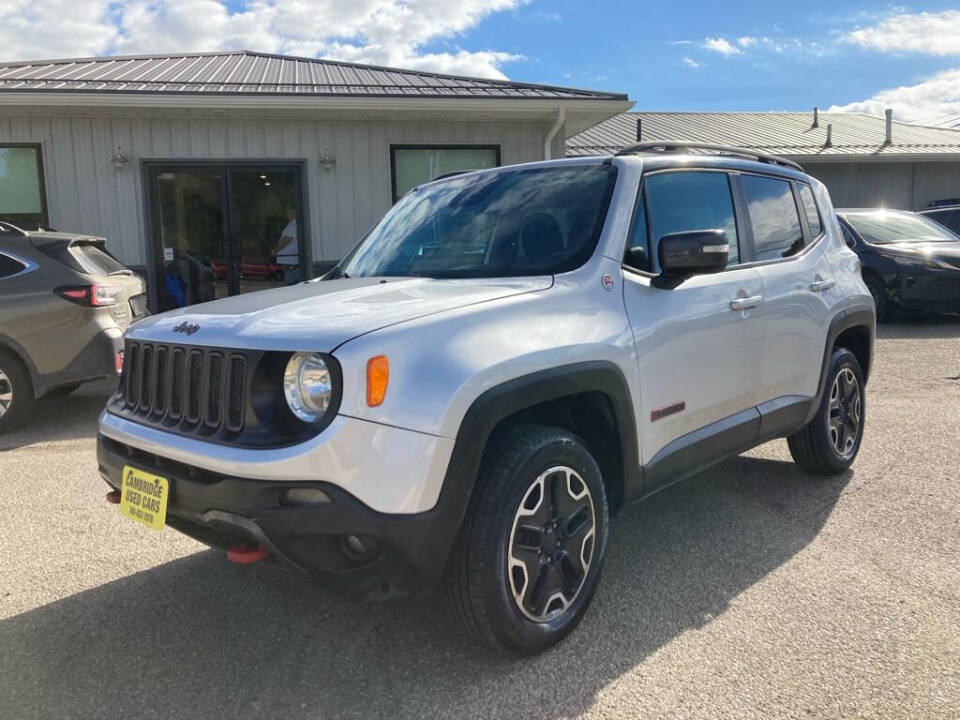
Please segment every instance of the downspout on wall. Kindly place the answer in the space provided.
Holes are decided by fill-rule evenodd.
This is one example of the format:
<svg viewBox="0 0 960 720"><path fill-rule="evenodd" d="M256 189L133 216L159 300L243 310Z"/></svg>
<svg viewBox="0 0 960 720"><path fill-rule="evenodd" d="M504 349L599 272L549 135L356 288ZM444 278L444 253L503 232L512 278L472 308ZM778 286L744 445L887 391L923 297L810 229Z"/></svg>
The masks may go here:
<svg viewBox="0 0 960 720"><path fill-rule="evenodd" d="M562 106L558 111L556 122L552 125L547 134L544 141L544 159L548 160L552 159L552 153L551 148L553 140L560 128L565 124L566 114L566 109Z"/></svg>

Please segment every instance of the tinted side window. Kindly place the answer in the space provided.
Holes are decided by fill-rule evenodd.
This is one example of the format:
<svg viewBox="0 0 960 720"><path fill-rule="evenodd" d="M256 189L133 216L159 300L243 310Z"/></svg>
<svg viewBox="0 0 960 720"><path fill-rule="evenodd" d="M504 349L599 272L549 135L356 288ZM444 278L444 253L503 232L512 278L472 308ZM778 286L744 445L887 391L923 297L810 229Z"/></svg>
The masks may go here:
<svg viewBox="0 0 960 720"><path fill-rule="evenodd" d="M810 187L804 184L799 184L800 194L806 215L810 231L811 236L815 238L821 234L822 230L822 226L816 202L812 191Z"/></svg>
<svg viewBox="0 0 960 720"><path fill-rule="evenodd" d="M790 183L779 179L744 174L741 179L749 214L749 219L753 232L756 255L755 259L759 261L783 258L791 256L803 249L804 245L799 216Z"/></svg>
<svg viewBox="0 0 960 720"><path fill-rule="evenodd" d="M0 279L14 275L24 270L26 266L21 262L2 253L0 253Z"/></svg>
<svg viewBox="0 0 960 720"><path fill-rule="evenodd" d="M725 172L671 172L652 175L645 179L645 195L651 235L650 240L651 262L655 271L659 271L657 246L660 238L667 234L676 232L719 229L725 231L729 244L728 266L739 263L739 246L730 181Z"/></svg>
<svg viewBox="0 0 960 720"><path fill-rule="evenodd" d="M925 213L926 216L935 221L956 232L960 231L960 211L952 210L944 210L935 212Z"/></svg>

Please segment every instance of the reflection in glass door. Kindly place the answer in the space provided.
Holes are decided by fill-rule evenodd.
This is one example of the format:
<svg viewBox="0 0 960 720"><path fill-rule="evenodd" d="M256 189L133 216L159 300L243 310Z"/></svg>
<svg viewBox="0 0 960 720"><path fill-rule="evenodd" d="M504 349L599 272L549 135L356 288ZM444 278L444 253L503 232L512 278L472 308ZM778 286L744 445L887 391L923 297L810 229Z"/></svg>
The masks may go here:
<svg viewBox="0 0 960 720"><path fill-rule="evenodd" d="M237 294L290 284L306 276L302 271L308 261L306 240L302 235L300 168L295 165L244 165L151 165L148 170L151 198L151 226L152 253L158 260L156 307L161 311Z"/></svg>

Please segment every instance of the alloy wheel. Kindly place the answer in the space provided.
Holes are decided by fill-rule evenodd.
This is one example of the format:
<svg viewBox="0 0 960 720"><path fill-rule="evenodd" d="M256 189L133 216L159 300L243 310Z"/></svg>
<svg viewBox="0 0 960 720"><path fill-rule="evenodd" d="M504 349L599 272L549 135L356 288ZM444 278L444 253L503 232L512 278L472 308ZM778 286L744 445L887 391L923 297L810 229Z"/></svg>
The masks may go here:
<svg viewBox="0 0 960 720"><path fill-rule="evenodd" d="M593 498L586 483L576 471L566 466L556 466L545 471L534 480L526 491L515 515L507 551L507 568L511 592L518 608L524 616L535 622L547 622L562 614L575 600L583 587L592 560L596 530L596 518Z"/></svg>
<svg viewBox="0 0 960 720"><path fill-rule="evenodd" d="M13 400L13 389L11 381L4 371L0 368L0 417L4 416L7 412L12 404Z"/></svg>
<svg viewBox="0 0 960 720"><path fill-rule="evenodd" d="M849 367L844 367L838 373L834 380L829 398L828 429L831 442L836 453L844 459L850 458L855 450L861 422L861 410L862 406L860 388L856 376Z"/></svg>

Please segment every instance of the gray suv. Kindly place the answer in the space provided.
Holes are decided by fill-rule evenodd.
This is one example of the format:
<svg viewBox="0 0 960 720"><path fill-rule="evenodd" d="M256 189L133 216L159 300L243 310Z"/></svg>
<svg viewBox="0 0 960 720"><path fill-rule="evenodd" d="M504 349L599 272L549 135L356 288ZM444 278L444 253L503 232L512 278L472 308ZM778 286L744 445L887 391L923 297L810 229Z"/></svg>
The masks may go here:
<svg viewBox="0 0 960 720"><path fill-rule="evenodd" d="M59 232L46 228L28 231L9 223L0 222L0 433L13 429L27 419L36 398L67 395L85 381L117 375L121 364L123 331L147 312L143 281L106 252L103 238Z"/></svg>
<svg viewBox="0 0 960 720"><path fill-rule="evenodd" d="M787 438L794 460L810 474L833 475L848 469L860 449L875 328L874 306L854 254L844 243L826 188L790 161L737 149L665 143L633 146L611 157L566 159L455 175L424 184L405 195L343 261L323 279L187 308L145 319L126 332L126 355L121 384L100 418L99 467L122 514L156 530L168 525L226 551L230 561L276 563L362 600L400 600L439 584L464 631L515 654L537 653L562 639L583 618L600 577L611 518L627 505L726 458L774 438Z"/></svg>

